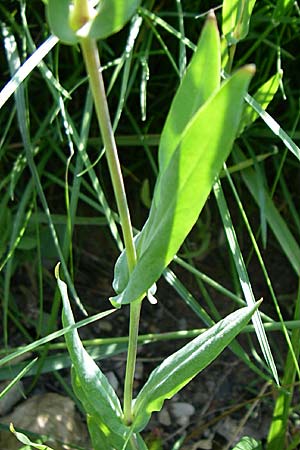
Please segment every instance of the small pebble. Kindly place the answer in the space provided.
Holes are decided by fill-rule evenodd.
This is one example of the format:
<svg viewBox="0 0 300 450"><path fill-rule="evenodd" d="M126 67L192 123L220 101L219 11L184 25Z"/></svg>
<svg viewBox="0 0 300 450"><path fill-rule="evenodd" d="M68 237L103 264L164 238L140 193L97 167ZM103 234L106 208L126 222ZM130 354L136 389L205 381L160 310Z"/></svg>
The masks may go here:
<svg viewBox="0 0 300 450"><path fill-rule="evenodd" d="M135 375L135 379L137 380L141 380L143 378L144 366L142 362L138 361L136 362Z"/></svg>
<svg viewBox="0 0 300 450"><path fill-rule="evenodd" d="M165 408L163 408L158 414L158 419L161 424L165 426L170 426L171 424L171 418L169 413L167 409Z"/></svg>
<svg viewBox="0 0 300 450"><path fill-rule="evenodd" d="M190 416L191 416L195 413L195 409L193 405L185 402L173 402L175 403L171 403L171 412L175 418L176 421L179 425L184 426L188 425Z"/></svg>
<svg viewBox="0 0 300 450"><path fill-rule="evenodd" d="M0 403L0 416L2 416L8 413L23 396L23 385L21 381L19 381L7 392L5 396L1 398ZM5 382L0 384L0 392L1 392L6 388L9 383L9 381Z"/></svg>
<svg viewBox="0 0 300 450"><path fill-rule="evenodd" d="M117 391L119 384L119 382L114 372L110 371L111 372L106 373L106 376L109 382L115 391Z"/></svg>

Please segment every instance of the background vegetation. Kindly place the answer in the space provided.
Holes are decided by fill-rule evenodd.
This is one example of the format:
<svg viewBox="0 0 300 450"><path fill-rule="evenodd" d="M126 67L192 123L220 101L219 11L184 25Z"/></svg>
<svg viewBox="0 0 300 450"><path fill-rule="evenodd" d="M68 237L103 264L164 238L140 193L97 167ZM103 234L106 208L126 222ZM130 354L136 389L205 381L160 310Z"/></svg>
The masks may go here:
<svg viewBox="0 0 300 450"><path fill-rule="evenodd" d="M63 254L69 265L79 320L84 318L83 309L91 315L109 308L108 298L112 293L113 264L122 247L112 190L95 117L84 114L92 109L87 80L79 49L59 44L46 54L44 60L20 83L26 98L22 105L11 96L4 104L5 91L1 92L3 104L0 113L0 289L2 309L0 379L11 380L27 365L13 360L5 366L11 352L24 353L29 343L36 347L39 339L46 338L35 350L39 359L24 376L26 396L40 388L46 391L53 382L56 390L71 396L67 372L56 371L57 363L63 369L70 365L62 340L60 344L47 343L49 334L60 329L60 300L54 276L54 266ZM299 140L299 42L300 12L297 2L261 0L255 4L247 37L237 45L232 70L246 63L256 63L256 74L250 86L250 95L276 74L282 78L278 90L268 108L269 115L259 119L246 129L237 141L227 164L231 177L221 174L222 184L255 297L265 299L261 308L266 316L268 336L283 388L279 390L272 385L271 376L262 359L254 336L249 333L240 340L245 351L240 355L248 367L245 399L256 399L270 420L265 438L270 448L296 448L300 441L298 384L300 372L297 362L299 350L300 201ZM181 0L149 1L143 2L142 19L138 33L129 24L124 30L99 44L108 98L135 228L139 230L146 218L157 173L157 147L161 130L181 76L185 70L209 9L214 8L221 29L221 2ZM157 307L144 305L141 333L173 331L162 348L167 352L177 344L172 339L183 337L178 331L204 327L235 309L243 298L232 254L228 246L218 208L212 195L176 260L159 285ZM49 36L43 1L1 1L0 8L1 32L1 87L5 87L19 65L26 61ZM83 332L87 338L106 337L108 342L88 341L96 357L113 356L109 345L128 332L120 313L108 321L107 332L92 325ZM190 448L201 435L196 421L182 433L185 440L181 448ZM160 346L145 351L144 355L159 357ZM120 341L113 349L113 354L123 351L125 343ZM280 444L272 444L273 435L280 436ZM169 429L162 434L161 442L171 433ZM266 382L264 397L257 397ZM167 283L175 290L167 295ZM273 411L281 420L272 419ZM222 408L232 409L230 402ZM171 448L169 440L164 448ZM205 429L205 418L200 429ZM201 375L195 382L201 384Z"/></svg>

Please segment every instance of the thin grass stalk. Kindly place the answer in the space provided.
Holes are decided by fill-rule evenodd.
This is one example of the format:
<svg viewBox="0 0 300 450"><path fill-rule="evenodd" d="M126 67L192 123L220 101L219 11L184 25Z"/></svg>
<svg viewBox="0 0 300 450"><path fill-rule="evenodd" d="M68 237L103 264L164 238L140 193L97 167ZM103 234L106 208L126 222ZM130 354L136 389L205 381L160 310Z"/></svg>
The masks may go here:
<svg viewBox="0 0 300 450"><path fill-rule="evenodd" d="M286 447L286 442L291 404L292 402L296 376L298 372L295 362L299 359L300 347L300 328L292 330L291 345L287 355L282 382L283 389L279 392L273 412L272 420L267 441L266 450L274 450L284 448ZM300 314L300 283L299 281L297 297L295 303L294 320L299 320Z"/></svg>

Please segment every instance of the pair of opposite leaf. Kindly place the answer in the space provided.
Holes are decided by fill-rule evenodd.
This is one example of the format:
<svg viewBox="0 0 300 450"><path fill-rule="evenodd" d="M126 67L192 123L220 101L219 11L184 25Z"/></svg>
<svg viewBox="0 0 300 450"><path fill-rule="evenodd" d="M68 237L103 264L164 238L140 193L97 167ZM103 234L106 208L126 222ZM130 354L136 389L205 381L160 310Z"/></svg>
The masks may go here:
<svg viewBox="0 0 300 450"><path fill-rule="evenodd" d="M161 137L158 154L159 160L159 172L149 216L142 230L135 239L138 258L138 262L133 272L129 278L125 251L121 254L116 264L113 286L118 295L110 299L115 307L142 298L148 293L151 297L155 289L155 283L178 250L196 221L237 135L240 131L245 117L242 117L243 99L254 71L254 66L245 66L220 85L221 62L220 38L214 14L210 13L201 35L197 48L173 101ZM120 30L135 12L141 1L136 0L103 0L97 3L89 21L76 31L70 24L70 0L48 0L48 19L53 32L66 44L75 44L85 37L96 38L104 38ZM223 21L227 32L236 27L236 22L240 22L241 11L237 8L234 24ZM223 15L226 15L226 0ZM252 0L251 7L256 3Z"/></svg>
<svg viewBox="0 0 300 450"><path fill-rule="evenodd" d="M148 218L144 226L135 239L138 261L129 278L125 251L121 254L116 264L113 286L118 295L111 299L114 306L129 303L143 297L160 276L165 268L172 260L196 221L218 175L231 149L239 128L244 102L243 100L254 72L254 66L250 65L243 67L221 85L221 59L220 38L214 14L210 13L204 27L197 47L172 103L161 137L158 154L159 162L159 173Z"/></svg>
<svg viewBox="0 0 300 450"><path fill-rule="evenodd" d="M79 42L81 38L103 39L121 30L136 11L142 0L111 0L89 1L90 13L90 17L82 27L77 30L72 23L72 13L73 9L80 0L76 0L70 3L70 0L48 0L47 11L48 20L52 33L56 35L62 43L73 45Z"/></svg>

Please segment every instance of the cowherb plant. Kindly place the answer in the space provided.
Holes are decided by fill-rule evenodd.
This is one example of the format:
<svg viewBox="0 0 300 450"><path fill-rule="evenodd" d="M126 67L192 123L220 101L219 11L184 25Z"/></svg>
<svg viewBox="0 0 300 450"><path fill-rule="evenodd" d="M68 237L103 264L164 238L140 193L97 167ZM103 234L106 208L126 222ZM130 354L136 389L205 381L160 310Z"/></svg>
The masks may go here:
<svg viewBox="0 0 300 450"><path fill-rule="evenodd" d="M141 433L148 423L152 412L161 410L165 400L172 397L215 358L245 326L252 316L256 318L257 330L263 331L257 310L258 304L253 302L229 315L166 359L153 371L135 399L133 399L133 385L141 305L146 296L154 303L155 283L172 260L196 221L206 201L231 150L235 138L254 117L250 117L249 109L245 108L244 98L255 69L251 64L243 67L221 82L221 41L214 14L209 13L193 56L174 98L161 135L158 153L159 170L148 218L140 232L134 238L117 151L109 115L96 40L105 38L120 30L138 11L140 2L135 0L103 0L99 2L84 0L48 0L47 15L52 32L66 45L80 44L88 75L117 203L124 240L125 249L116 262L113 286L117 295L110 299L114 307L118 308L130 303L130 329L123 405L108 380L84 348L75 327L66 334L66 342L72 362L72 382L74 391L84 407L94 450L130 450L147 448ZM247 14L240 10L232 23L224 21L229 44L233 45L247 33L249 20L254 2ZM74 326L74 320L68 297L67 284L60 278L57 266L56 275L63 302L63 327ZM267 343L264 352L268 355Z"/></svg>
<svg viewBox="0 0 300 450"><path fill-rule="evenodd" d="M95 449L121 449L147 448L140 434L146 426L153 411L160 410L165 399L169 399L214 359L224 349L246 324L256 309L256 305L243 308L230 315L167 359L154 370L134 401L132 395L139 318L142 301L176 253L194 224L230 151L239 128L246 92L255 68L246 65L221 84L221 67L220 39L214 15L210 14L204 28L195 53L174 99L162 133L159 148L159 173L148 218L143 228L134 241L122 178L109 117L97 49L95 40L109 36L120 29L136 11L139 2L104 1L94 8L86 1L48 1L48 17L53 32L64 42L70 44L80 43L84 57L117 200L126 249L116 263L114 285L117 295L111 301L117 307L130 302L131 314L130 333L123 408L116 394L105 376L84 349L76 330L66 335L67 346L73 363L72 376L74 390L85 409L92 442ZM64 303L63 318L64 326L72 325L74 321L69 302L65 283L60 279L57 271L58 282Z"/></svg>

